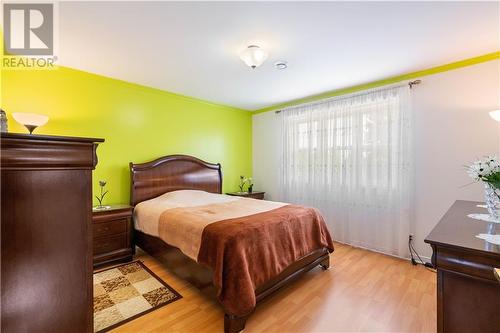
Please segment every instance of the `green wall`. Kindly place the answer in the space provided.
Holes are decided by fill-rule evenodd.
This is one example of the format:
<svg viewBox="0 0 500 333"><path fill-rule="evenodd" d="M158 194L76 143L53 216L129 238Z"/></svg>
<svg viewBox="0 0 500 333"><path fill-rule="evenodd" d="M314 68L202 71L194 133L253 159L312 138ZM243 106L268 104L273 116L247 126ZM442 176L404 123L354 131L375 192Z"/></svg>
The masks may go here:
<svg viewBox="0 0 500 333"><path fill-rule="evenodd" d="M107 180L109 193L105 203L129 203L129 162L144 162L164 155L175 154L189 154L210 162L220 162L222 166L224 191L236 190L240 174L251 176L252 125L251 112L215 104L146 87L67 68L61 67L54 70L3 70L1 81L1 108L7 112L9 119L9 132L27 132L11 116L11 112L33 112L49 115L49 123L35 131L40 134L97 137L107 140L97 149L99 162L94 174L94 194L98 189L98 179Z"/></svg>

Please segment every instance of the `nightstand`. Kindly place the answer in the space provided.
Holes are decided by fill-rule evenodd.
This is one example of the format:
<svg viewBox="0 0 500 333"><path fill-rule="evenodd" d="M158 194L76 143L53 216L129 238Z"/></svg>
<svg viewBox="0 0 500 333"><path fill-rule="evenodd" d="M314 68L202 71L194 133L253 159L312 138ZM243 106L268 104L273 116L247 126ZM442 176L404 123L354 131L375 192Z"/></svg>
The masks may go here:
<svg viewBox="0 0 500 333"><path fill-rule="evenodd" d="M132 238L132 219L133 207L128 205L111 205L109 209L99 210L93 209L92 213L93 219L93 265L95 267L111 263L128 261L133 259L134 252Z"/></svg>
<svg viewBox="0 0 500 333"><path fill-rule="evenodd" d="M236 192L226 193L227 195L244 197L257 199L261 200L265 198L264 197L265 192L258 191L254 191L252 192Z"/></svg>

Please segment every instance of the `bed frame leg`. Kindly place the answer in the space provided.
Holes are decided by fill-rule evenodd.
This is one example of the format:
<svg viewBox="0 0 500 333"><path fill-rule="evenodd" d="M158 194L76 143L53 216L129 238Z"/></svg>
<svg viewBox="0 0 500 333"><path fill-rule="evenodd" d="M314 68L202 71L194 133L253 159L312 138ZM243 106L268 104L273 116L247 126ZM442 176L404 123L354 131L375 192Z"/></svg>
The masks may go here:
<svg viewBox="0 0 500 333"><path fill-rule="evenodd" d="M242 317L238 317L231 315L225 314L224 317L224 332L227 333L237 333L243 331L245 327L246 321L248 317L249 316Z"/></svg>
<svg viewBox="0 0 500 333"><path fill-rule="evenodd" d="M330 266L330 259L328 255L324 260L321 261L319 265L320 265L323 270L328 270Z"/></svg>

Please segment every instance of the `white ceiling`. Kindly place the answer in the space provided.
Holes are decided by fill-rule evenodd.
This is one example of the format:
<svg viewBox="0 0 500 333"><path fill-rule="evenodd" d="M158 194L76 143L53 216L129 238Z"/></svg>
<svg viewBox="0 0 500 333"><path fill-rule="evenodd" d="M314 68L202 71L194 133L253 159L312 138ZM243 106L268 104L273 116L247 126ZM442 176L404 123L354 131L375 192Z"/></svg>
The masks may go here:
<svg viewBox="0 0 500 333"><path fill-rule="evenodd" d="M59 60L62 65L231 106L252 110L303 97L423 69L500 50L500 2L494 2L314 2L218 2L62 2L59 6ZM263 65L255 70L245 67L237 54L249 44L257 44L269 51L270 57ZM288 60L289 68L280 72L272 64L278 60Z"/></svg>

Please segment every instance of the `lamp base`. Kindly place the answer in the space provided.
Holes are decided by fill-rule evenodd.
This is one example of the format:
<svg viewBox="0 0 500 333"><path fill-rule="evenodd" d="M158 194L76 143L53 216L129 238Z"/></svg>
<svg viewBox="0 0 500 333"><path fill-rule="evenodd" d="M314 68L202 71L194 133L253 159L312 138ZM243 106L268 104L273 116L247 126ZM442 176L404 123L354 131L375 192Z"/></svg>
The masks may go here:
<svg viewBox="0 0 500 333"><path fill-rule="evenodd" d="M39 126L33 125L24 125L28 130L30 135L31 133L32 135L33 131Z"/></svg>

